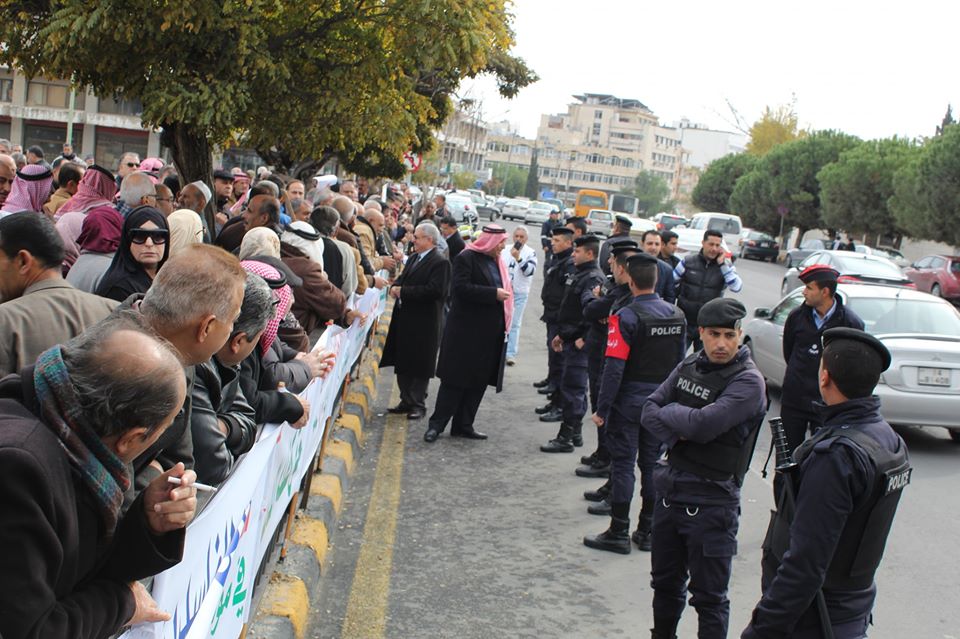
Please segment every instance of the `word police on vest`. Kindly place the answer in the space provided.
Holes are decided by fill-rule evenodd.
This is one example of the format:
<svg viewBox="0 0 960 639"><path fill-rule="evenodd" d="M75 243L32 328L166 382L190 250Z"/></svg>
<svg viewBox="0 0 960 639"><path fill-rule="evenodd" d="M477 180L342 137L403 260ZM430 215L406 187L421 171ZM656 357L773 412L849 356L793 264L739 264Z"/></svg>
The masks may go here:
<svg viewBox="0 0 960 639"><path fill-rule="evenodd" d="M681 324L672 325L650 326L648 329L648 337L664 337L681 335L685 333L685 326Z"/></svg>
<svg viewBox="0 0 960 639"><path fill-rule="evenodd" d="M696 383L682 376L677 379L677 388L682 391L699 398L707 402L710 402L712 393L711 389Z"/></svg>
<svg viewBox="0 0 960 639"><path fill-rule="evenodd" d="M890 476L888 476L885 494L888 495L904 488L910 483L912 471L912 467Z"/></svg>

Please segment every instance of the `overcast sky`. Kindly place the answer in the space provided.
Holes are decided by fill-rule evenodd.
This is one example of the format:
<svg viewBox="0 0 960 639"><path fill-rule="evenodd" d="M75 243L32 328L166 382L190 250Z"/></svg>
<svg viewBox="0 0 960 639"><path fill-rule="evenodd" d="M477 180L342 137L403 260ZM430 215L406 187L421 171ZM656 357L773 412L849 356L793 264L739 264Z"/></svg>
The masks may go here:
<svg viewBox="0 0 960 639"><path fill-rule="evenodd" d="M513 53L525 59L541 78L511 101L501 99L491 79L470 80L461 86L461 96L482 99L486 121L510 120L524 136L534 137L541 113L564 113L573 93L600 93L641 100L667 125L685 117L713 128L733 130L728 100L749 125L761 116L764 107L787 104L796 96L796 110L803 128L840 130L865 138L932 136L949 103L960 107L960 87L958 83L960 3L923 0L893 3L846 0L767 1L747 0L724 2L695 0L655 4L638 0L514 0L516 44Z"/></svg>

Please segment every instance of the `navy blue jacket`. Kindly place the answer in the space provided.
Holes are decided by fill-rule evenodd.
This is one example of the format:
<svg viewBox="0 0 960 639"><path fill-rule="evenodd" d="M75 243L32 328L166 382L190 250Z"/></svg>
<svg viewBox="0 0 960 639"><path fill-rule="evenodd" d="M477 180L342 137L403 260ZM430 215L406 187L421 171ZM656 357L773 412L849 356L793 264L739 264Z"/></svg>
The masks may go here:
<svg viewBox="0 0 960 639"><path fill-rule="evenodd" d="M839 539L850 514L868 498L876 480L876 471L867 454L859 445L847 438L833 437L817 444L800 466L795 513L790 530L789 548L783 557L776 575L764 575L762 589L764 594L753 613L751 624L742 634L743 639L788 637L794 628L819 627L814 597L823 582ZM881 416L879 398L872 396L829 406L818 405L826 426L846 426L867 433L891 453L906 445ZM832 623L837 624L865 617L873 608L877 587L873 584L864 590L838 592L824 589L824 594Z"/></svg>
<svg viewBox="0 0 960 639"><path fill-rule="evenodd" d="M583 314L584 307L594 299L593 289L604 282L604 277L598 266L596 260L573 266L573 274L568 276L561 304L557 314L558 334L564 342L572 342L581 338L586 338L591 322L587 321Z"/></svg>
<svg viewBox="0 0 960 639"><path fill-rule="evenodd" d="M572 260L572 247L554 255L549 264L544 271L544 279L541 290L541 299L543 306L543 313L540 319L548 324L556 322L565 289L566 276L574 271L574 266Z"/></svg>
<svg viewBox="0 0 960 639"><path fill-rule="evenodd" d="M597 414L606 420L613 414L635 423L639 423L642 415L645 399L660 386L653 383L634 381L622 382L627 360L606 356L597 405ZM621 338L632 348L639 347L643 335L638 335L639 319L632 309L626 306L617 311ZM643 305L651 315L664 318L672 317L674 313L674 306L662 300L654 293L634 297L631 301L635 301ZM683 360L686 349L686 340L676 354L676 363Z"/></svg>
<svg viewBox="0 0 960 639"><path fill-rule="evenodd" d="M821 329L817 329L813 316L816 311L805 304L794 309L788 316L784 326L782 345L784 359L787 364L783 382L782 404L806 411L814 411L813 403L821 400L818 381L818 373L821 356L821 337L824 330L837 327L849 327L863 330L865 324L852 310L845 307L839 297L835 297L837 306L828 320Z"/></svg>
<svg viewBox="0 0 960 639"><path fill-rule="evenodd" d="M632 297L628 286L624 284L614 286L604 294L599 297L595 297L588 301L583 310L584 319L590 322L590 330L586 339L588 349L594 349L605 350L607 335L607 319L615 311L618 304L629 303Z"/></svg>
<svg viewBox="0 0 960 639"><path fill-rule="evenodd" d="M766 392L763 377L755 368L745 369L732 378L713 403L698 409L682 405L675 401L675 387L679 372L679 365L649 398L643 407L642 426L670 448L681 438L701 443L710 442L731 429L738 429L745 440L751 429L766 412ZM740 498L740 488L734 480L714 481L671 467L662 459L655 470L654 478L658 496L677 503L695 505L737 505ZM742 346L727 366L750 357L749 350ZM697 364L702 370L717 366L709 362L705 353L701 350Z"/></svg>
<svg viewBox="0 0 960 639"><path fill-rule="evenodd" d="M658 269L657 281L655 288L656 293L665 301L671 304L675 303L677 298L676 291L676 284L672 269L668 263L658 259L657 265Z"/></svg>

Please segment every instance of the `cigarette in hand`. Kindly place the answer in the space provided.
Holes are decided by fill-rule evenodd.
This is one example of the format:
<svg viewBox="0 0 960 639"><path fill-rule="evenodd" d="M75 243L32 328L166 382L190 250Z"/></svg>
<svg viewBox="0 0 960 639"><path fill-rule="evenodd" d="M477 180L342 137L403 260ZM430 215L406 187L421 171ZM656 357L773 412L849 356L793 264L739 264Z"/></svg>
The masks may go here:
<svg viewBox="0 0 960 639"><path fill-rule="evenodd" d="M199 491L204 492L210 492L214 493L218 490L216 487L205 484L199 482L195 482L191 485ZM177 485L181 485L182 481L179 477L168 477L168 482Z"/></svg>

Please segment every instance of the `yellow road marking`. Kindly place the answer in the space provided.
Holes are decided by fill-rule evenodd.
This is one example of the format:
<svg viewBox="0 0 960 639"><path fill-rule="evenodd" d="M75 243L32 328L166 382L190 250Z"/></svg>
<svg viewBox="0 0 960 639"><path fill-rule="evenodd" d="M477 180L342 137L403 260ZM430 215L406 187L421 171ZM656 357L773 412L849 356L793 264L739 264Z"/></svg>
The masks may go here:
<svg viewBox="0 0 960 639"><path fill-rule="evenodd" d="M392 558L401 488L402 470L407 423L404 415L388 414L370 500L364 526L364 533L341 633L343 639L375 639L384 637L392 566ZM394 382L390 405L399 401L399 390Z"/></svg>

